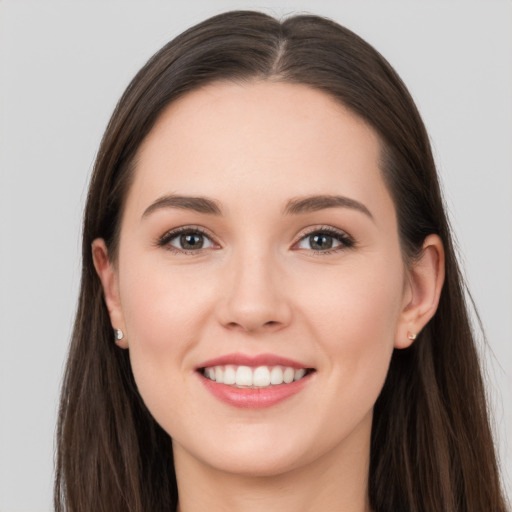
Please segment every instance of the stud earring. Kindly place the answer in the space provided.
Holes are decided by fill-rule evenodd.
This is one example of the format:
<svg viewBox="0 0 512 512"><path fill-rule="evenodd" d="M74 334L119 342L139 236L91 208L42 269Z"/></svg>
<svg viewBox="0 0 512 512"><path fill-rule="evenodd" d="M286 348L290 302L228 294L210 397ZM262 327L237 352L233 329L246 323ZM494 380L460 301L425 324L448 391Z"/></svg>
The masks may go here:
<svg viewBox="0 0 512 512"><path fill-rule="evenodd" d="M123 339L124 338L124 334L122 330L118 329L114 329L115 337L116 341L119 341Z"/></svg>
<svg viewBox="0 0 512 512"><path fill-rule="evenodd" d="M415 333L409 333L408 335L408 339L412 341L413 341L417 338L417 334Z"/></svg>

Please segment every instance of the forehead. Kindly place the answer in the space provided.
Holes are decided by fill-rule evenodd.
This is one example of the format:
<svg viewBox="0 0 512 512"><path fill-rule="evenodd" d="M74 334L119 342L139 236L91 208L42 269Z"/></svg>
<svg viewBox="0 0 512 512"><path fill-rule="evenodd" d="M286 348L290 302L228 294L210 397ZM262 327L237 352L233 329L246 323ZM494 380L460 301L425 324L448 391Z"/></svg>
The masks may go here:
<svg viewBox="0 0 512 512"><path fill-rule="evenodd" d="M283 201L290 197L311 194L343 193L359 200L374 202L379 194L387 194L380 172L380 142L374 130L363 120L327 94L303 85L262 81L242 84L228 83L215 83L189 93L166 108L139 149L134 180L129 200L139 211L148 202L166 193L181 193L212 196L221 200L228 200L240 195L271 198Z"/></svg>

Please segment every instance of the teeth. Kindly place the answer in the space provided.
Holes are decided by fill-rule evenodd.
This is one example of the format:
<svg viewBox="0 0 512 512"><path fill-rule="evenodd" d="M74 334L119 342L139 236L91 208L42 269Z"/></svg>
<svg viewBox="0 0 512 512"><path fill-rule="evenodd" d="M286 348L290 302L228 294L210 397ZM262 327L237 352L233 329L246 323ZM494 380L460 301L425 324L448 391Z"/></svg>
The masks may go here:
<svg viewBox="0 0 512 512"><path fill-rule="evenodd" d="M299 370L295 370L294 375L294 380L299 380L305 376L306 372L306 370L304 369L297 369Z"/></svg>
<svg viewBox="0 0 512 512"><path fill-rule="evenodd" d="M253 373L250 367L244 366L238 366L236 373L236 386L253 386Z"/></svg>
<svg viewBox="0 0 512 512"><path fill-rule="evenodd" d="M262 367L258 367L254 370L253 377L253 385L259 387L265 387L269 386L271 382L270 373L269 369L265 366L260 366Z"/></svg>
<svg viewBox="0 0 512 512"><path fill-rule="evenodd" d="M291 367L273 366L274 367L262 366L254 368L247 366L242 366L227 365L223 366L208 367L202 370L205 377L218 383L240 387L245 387L264 388L273 385L287 384L302 379L307 373L307 369L295 369Z"/></svg>
<svg viewBox="0 0 512 512"><path fill-rule="evenodd" d="M293 368L287 367L286 367L283 373L283 379L285 383L289 383L293 382L294 378L295 371Z"/></svg>
<svg viewBox="0 0 512 512"><path fill-rule="evenodd" d="M283 384L283 372L281 367L277 366L278 367L273 367L270 373L270 377L271 383L273 385Z"/></svg>
<svg viewBox="0 0 512 512"><path fill-rule="evenodd" d="M226 365L225 368L224 372L223 381L225 384L232 385L236 383L236 369L235 367L231 365Z"/></svg>

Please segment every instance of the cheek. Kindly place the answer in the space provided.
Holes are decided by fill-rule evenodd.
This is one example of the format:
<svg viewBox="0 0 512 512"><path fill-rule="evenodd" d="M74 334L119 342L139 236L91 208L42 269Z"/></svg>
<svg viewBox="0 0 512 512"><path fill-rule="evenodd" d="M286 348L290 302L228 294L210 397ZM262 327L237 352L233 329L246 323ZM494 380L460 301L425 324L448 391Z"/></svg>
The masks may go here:
<svg viewBox="0 0 512 512"><path fill-rule="evenodd" d="M194 327L199 327L198 319L204 315L205 305L204 297L207 293L207 289L185 271L172 271L164 264L156 263L149 258L146 262L142 259L132 265L127 261L130 271L125 271L123 280L120 287L123 313L126 321L127 332L130 337L130 344L143 345L149 351L160 351L171 350L176 351L178 344L186 344L193 335ZM142 267L143 271L137 272L137 267Z"/></svg>
<svg viewBox="0 0 512 512"><path fill-rule="evenodd" d="M325 273L319 273L309 281L316 286L311 286L301 296L308 305L302 309L311 312L310 319L317 318L319 326L333 324L335 330L341 334L358 333L366 332L369 338L382 338L383 334L388 333L395 327L400 313L403 296L403 268L396 263L392 266L380 265L373 263L348 266L340 268L339 272Z"/></svg>
<svg viewBox="0 0 512 512"><path fill-rule="evenodd" d="M386 375L394 345L396 331L402 306L403 270L397 263L393 266L373 264L345 268L333 279L331 275L322 282L320 275L316 281L317 285L304 298L301 314L305 319L312 338L317 340L319 350L330 355L329 364L331 365L332 385L339 385L339 381L350 382L353 390L367 391L373 394L378 393Z"/></svg>
<svg viewBox="0 0 512 512"><path fill-rule="evenodd" d="M187 355L200 340L208 314L208 302L204 297L209 292L190 279L186 272L170 272L168 267L158 265L154 261L145 263L142 257L137 266L126 260L126 267L132 271L125 271L120 286L123 313L125 320L132 369L139 391L150 410L158 409L158 399L163 403L177 405L186 398L186 389L181 386L182 394L174 397L171 390L178 388L190 369L190 362ZM143 271L136 270L142 267Z"/></svg>

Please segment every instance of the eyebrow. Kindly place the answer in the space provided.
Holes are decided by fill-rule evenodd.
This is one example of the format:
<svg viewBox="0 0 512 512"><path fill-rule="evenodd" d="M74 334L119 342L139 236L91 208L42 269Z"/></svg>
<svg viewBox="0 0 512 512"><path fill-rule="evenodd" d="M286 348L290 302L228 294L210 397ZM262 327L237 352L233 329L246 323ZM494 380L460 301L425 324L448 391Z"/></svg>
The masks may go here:
<svg viewBox="0 0 512 512"><path fill-rule="evenodd" d="M349 208L354 209L364 214L373 220L374 217L366 206L358 201L347 197L336 195L314 195L310 196L290 199L285 206L283 213L286 215L295 215L323 210L330 208ZM149 206L143 213L142 218L145 218L158 209L171 208L190 210L200 213L218 216L222 215L222 211L217 201L204 197L187 196L170 194L160 197Z"/></svg>
<svg viewBox="0 0 512 512"><path fill-rule="evenodd" d="M217 202L211 199L204 197L200 197L186 196L170 194L161 197L151 204L143 213L142 218L145 218L155 211L164 208L175 208L195 211L199 213L215 215L218 216L223 214Z"/></svg>
<svg viewBox="0 0 512 512"><path fill-rule="evenodd" d="M366 206L358 201L347 197L336 195L314 195L305 197L292 199L285 205L284 214L293 215L312 212L330 208L340 208L338 207L354 209L364 214L374 221L374 217Z"/></svg>

